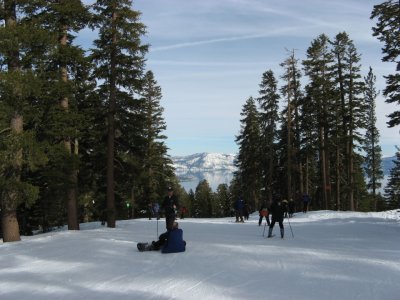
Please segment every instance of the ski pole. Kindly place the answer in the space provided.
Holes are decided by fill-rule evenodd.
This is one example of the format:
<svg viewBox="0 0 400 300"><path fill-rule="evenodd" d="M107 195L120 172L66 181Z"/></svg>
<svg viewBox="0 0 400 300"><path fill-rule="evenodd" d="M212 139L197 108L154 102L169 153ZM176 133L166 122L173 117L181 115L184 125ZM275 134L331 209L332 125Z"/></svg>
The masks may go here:
<svg viewBox="0 0 400 300"><path fill-rule="evenodd" d="M293 231L289 220L289 216L287 219L288 221L292 236L293 239L294 237Z"/></svg>
<svg viewBox="0 0 400 300"><path fill-rule="evenodd" d="M264 236L267 223L266 221L264 226L263 233L263 238Z"/></svg>
<svg viewBox="0 0 400 300"><path fill-rule="evenodd" d="M158 235L159 237L158 232L158 217L157 219L157 234L156 238L158 239Z"/></svg>

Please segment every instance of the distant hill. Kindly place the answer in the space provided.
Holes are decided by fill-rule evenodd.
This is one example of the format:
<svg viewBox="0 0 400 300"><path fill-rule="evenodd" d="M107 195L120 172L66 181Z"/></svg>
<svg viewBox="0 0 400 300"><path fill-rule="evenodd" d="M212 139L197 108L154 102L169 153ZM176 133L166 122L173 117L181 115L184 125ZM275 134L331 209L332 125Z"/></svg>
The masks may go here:
<svg viewBox="0 0 400 300"><path fill-rule="evenodd" d="M235 171L236 169L234 162L236 155L232 154L212 153L197 153L192 155L184 156L178 156L172 157L172 159L175 169L181 171L190 171L194 172L199 171L215 171L220 170ZM391 169L394 165L393 160L395 160L395 156L391 157L387 157L382 159L382 165L385 176L389 174Z"/></svg>
<svg viewBox="0 0 400 300"><path fill-rule="evenodd" d="M192 155L184 156L178 156L172 157L172 159L175 169L182 171L184 170L191 171L209 171L226 170L235 171L236 167L234 166L234 162L236 155L232 154L210 153L197 153Z"/></svg>

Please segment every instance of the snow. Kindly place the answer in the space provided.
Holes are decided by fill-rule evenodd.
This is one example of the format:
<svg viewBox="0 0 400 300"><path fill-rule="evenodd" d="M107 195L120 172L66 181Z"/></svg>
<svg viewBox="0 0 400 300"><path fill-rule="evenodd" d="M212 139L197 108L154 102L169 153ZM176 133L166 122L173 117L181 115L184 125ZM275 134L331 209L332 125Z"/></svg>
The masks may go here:
<svg viewBox="0 0 400 300"><path fill-rule="evenodd" d="M21 242L0 244L0 299L98 299L304 299L375 299L396 300L400 298L400 211L376 213L317 211L305 213L297 213L292 219L284 221L286 234L284 239L280 239L278 223L274 229L275 237L268 239L263 236L264 223L258 227L258 214L253 214L245 224L234 223L233 218L211 219L188 219L178 220L188 246L185 253L165 254L158 252L137 252L136 243L156 239L157 227L160 234L165 227L165 221L142 219L118 221L115 229L103 227L98 223L81 224L81 231L62 230L23 238Z"/></svg>
<svg viewBox="0 0 400 300"><path fill-rule="evenodd" d="M236 159L236 155L232 154L214 153L197 153L192 155L184 156L178 156L172 157L174 168L176 169L196 171L211 171L226 170L235 171L234 160Z"/></svg>

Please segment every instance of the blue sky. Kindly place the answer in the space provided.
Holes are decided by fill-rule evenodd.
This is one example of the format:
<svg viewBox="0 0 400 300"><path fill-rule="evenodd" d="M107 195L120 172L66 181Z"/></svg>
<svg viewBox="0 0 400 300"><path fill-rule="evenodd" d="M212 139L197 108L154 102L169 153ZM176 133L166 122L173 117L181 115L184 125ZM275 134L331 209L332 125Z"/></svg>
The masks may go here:
<svg viewBox="0 0 400 300"><path fill-rule="evenodd" d="M162 103L167 130L169 154L173 156L204 152L237 153L238 148L234 140L240 129L240 113L245 102L250 96L257 97L262 74L270 68L278 79L283 72L279 64L287 58L288 52L294 49L297 58L301 60L305 58L306 51L313 39L324 33L333 39L339 32L346 31L354 42L362 58L362 75L365 77L371 65L377 78L377 89L383 90L385 83L382 76L394 72L396 65L381 62L381 43L372 34L371 28L376 22L369 19L373 6L384 0L300 0L133 0L133 9L141 11L141 20L147 27L147 34L142 41L151 45L147 57L147 68L152 70L163 94ZM384 103L384 99L380 95L377 100L377 126L381 135L380 139L384 156L395 155L395 144L399 145L399 128L388 129L386 115L399 107Z"/></svg>

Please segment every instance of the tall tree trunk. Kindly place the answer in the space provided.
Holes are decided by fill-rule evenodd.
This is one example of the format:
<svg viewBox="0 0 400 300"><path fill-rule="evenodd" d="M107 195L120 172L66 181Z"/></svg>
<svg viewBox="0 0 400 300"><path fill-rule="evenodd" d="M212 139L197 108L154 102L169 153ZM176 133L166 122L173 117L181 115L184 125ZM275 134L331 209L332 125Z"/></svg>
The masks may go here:
<svg viewBox="0 0 400 300"><path fill-rule="evenodd" d="M72 169L68 177L69 179L67 193L67 206L68 230L79 230L78 210L77 203L77 169ZM77 151L78 151L77 146L79 145L71 143L71 138L67 136L64 140L64 145L66 149L69 156L74 156ZM65 113L68 113L69 107L69 101L68 97L64 97L60 102L60 104ZM64 83L68 83L68 75L66 66L61 66L61 78ZM65 27L64 32L60 39L60 47L67 47L67 31ZM72 147L76 147L73 152Z"/></svg>
<svg viewBox="0 0 400 300"><path fill-rule="evenodd" d="M110 61L110 96L109 100L108 121L107 153L107 226L111 228L115 228L116 224L115 194L114 171L115 142L115 124L116 102L116 68L115 63L116 57L115 51L112 51ZM114 31L112 38L112 43L116 45L117 39ZM117 17L117 13L113 12L112 17L113 21L115 21Z"/></svg>
<svg viewBox="0 0 400 300"><path fill-rule="evenodd" d="M18 192L12 191L3 196L1 209L2 213L2 222L3 238L3 242L9 242L20 241L20 237L19 226L17 216ZM22 164L22 148L15 153L13 165L13 180L20 181L21 168ZM11 121L11 131L12 135L21 135L23 132L23 118L20 114L15 114Z"/></svg>
<svg viewBox="0 0 400 300"><path fill-rule="evenodd" d="M292 198L292 150L292 146L291 141L292 143L291 134L291 107L290 98L288 98L287 121L287 195L288 199Z"/></svg>
<svg viewBox="0 0 400 300"><path fill-rule="evenodd" d="M354 110L353 103L353 90L352 92L353 86L352 73L350 73L350 80L349 103L349 120L350 118L349 127L349 138L348 136L349 144L349 150L348 154L349 160L348 170L349 186L349 192L350 210L353 211L355 210L354 195L354 165L353 144L354 140L353 133L354 123L353 108Z"/></svg>
<svg viewBox="0 0 400 300"><path fill-rule="evenodd" d="M18 197L17 192L12 191L2 196L3 196L1 203L2 220L3 242L11 242L20 240L19 225L18 226L17 213ZM16 0L5 0L4 5L5 26L9 29L17 27L16 18ZM20 136L23 132L23 116L17 111L15 111L10 123L11 133L14 136ZM20 181L22 162L22 149L18 149L13 160L12 180ZM19 70L19 51L15 49L10 51L7 58L8 68L8 72L14 72Z"/></svg>
<svg viewBox="0 0 400 300"><path fill-rule="evenodd" d="M325 146L326 148L324 137L324 129L320 127L320 162L321 170L322 188L322 192L324 207L327 211L328 207L328 197L327 192L328 180L326 174L327 174L326 169L326 153Z"/></svg>

